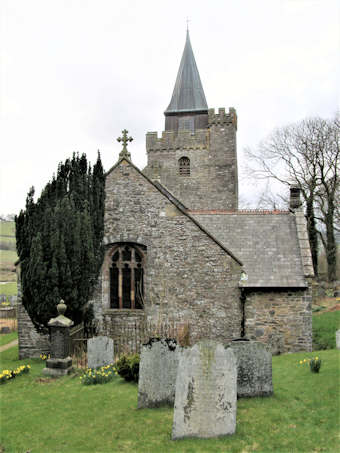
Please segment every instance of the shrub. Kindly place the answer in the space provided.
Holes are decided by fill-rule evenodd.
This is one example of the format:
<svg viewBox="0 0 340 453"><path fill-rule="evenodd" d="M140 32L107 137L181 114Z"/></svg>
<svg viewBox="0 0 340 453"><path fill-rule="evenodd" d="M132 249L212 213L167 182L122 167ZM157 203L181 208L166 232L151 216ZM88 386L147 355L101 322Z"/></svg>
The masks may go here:
<svg viewBox="0 0 340 453"><path fill-rule="evenodd" d="M139 366L140 358L139 354L134 354L126 355L124 354L116 361L115 366L118 373L124 379L129 382L133 381L134 382L138 382L139 374Z"/></svg>
<svg viewBox="0 0 340 453"><path fill-rule="evenodd" d="M311 372L313 372L318 373L321 367L321 359L317 357L310 359L310 361L309 363Z"/></svg>
<svg viewBox="0 0 340 453"><path fill-rule="evenodd" d="M96 369L87 369L85 373L80 378L83 385L90 385L103 384L108 382L112 380L117 373L113 364L112 364Z"/></svg>
<svg viewBox="0 0 340 453"><path fill-rule="evenodd" d="M313 315L313 350L335 349L336 345L336 341L335 338L336 332L340 327L340 311L333 312L326 312L319 315Z"/></svg>

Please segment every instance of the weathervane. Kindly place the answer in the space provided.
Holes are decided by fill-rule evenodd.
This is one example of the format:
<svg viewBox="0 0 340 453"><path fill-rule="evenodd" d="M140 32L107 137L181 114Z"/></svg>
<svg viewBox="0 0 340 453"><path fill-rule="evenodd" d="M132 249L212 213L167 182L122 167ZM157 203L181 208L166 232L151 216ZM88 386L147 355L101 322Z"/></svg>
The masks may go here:
<svg viewBox="0 0 340 453"><path fill-rule="evenodd" d="M122 142L123 146L123 148L119 155L120 160L121 159L125 157L131 160L131 154L128 152L127 147L128 142L134 141L133 140L133 139L130 135L130 137L127 136L128 132L128 130L124 129L122 132L123 136L122 137L118 137L117 140L118 142Z"/></svg>
<svg viewBox="0 0 340 453"><path fill-rule="evenodd" d="M189 30L189 20L188 16L186 20L187 24L187 33Z"/></svg>

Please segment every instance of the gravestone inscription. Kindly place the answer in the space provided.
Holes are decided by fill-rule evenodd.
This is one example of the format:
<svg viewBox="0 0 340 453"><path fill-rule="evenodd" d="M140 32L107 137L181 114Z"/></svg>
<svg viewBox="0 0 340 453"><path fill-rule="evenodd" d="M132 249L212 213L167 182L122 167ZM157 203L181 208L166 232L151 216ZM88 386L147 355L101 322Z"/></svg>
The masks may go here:
<svg viewBox="0 0 340 453"><path fill-rule="evenodd" d="M176 389L172 436L173 440L186 437L193 437L206 438L234 434L236 427L237 379L236 359L232 350L225 350L224 346L211 340L203 340L189 349L183 351L180 357L176 382Z"/></svg>

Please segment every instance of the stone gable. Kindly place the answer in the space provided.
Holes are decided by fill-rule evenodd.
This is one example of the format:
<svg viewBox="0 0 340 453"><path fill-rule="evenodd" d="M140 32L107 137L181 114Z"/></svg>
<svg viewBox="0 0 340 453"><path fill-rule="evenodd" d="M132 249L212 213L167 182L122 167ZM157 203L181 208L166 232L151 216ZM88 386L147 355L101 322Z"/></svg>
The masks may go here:
<svg viewBox="0 0 340 453"><path fill-rule="evenodd" d="M234 257L180 209L137 169L128 160L122 160L106 175L105 235L106 251L98 293L99 297L96 301L97 313L100 312L102 323L109 335L126 316L136 322L140 317L140 310L122 310L110 309L109 290L109 281L110 251L114 243L134 243L146 246L145 293L145 311L148 318L162 316L180 321L190 321L192 339L196 340L210 332L210 336L221 341L227 341L240 335L241 320L239 282L241 271L241 263ZM132 312L138 312L134 317Z"/></svg>

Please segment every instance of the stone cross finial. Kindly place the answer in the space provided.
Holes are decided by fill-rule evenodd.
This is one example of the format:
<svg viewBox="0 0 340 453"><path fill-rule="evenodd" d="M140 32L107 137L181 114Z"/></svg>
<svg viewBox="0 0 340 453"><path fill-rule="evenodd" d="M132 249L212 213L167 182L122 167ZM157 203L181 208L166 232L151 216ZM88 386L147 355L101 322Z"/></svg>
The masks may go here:
<svg viewBox="0 0 340 453"><path fill-rule="evenodd" d="M118 137L117 140L118 142L122 142L123 146L123 148L119 155L119 157L120 159L124 157L129 158L127 159L131 160L131 156L127 149L127 143L133 141L133 139L130 135L130 137L127 136L128 132L125 128L122 132L123 136L122 137Z"/></svg>

